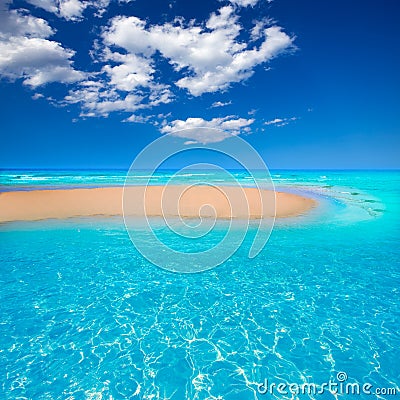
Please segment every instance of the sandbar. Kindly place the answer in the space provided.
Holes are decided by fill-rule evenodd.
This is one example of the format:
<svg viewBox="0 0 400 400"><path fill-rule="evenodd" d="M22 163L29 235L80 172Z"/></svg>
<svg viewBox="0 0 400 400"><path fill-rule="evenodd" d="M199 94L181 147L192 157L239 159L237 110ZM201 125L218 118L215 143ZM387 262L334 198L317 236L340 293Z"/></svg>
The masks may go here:
<svg viewBox="0 0 400 400"><path fill-rule="evenodd" d="M254 188L202 186L133 186L125 187L125 193L123 197L123 187L116 187L62 189L0 192L0 222L23 221L30 221L46 219L62 219L74 217L101 216L111 216L122 215L124 210L125 216L174 216L187 217L246 218L252 219L272 217L282 218L303 215L317 205L314 199L290 193L261 190Z"/></svg>

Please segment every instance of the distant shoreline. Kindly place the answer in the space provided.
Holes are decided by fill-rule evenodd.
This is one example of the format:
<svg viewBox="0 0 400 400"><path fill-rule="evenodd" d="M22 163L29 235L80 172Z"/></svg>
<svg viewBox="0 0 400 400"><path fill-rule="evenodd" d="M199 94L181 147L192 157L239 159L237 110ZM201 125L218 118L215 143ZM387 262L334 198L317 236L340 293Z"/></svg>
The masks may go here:
<svg viewBox="0 0 400 400"><path fill-rule="evenodd" d="M140 216L173 216L186 218L207 217L215 217L225 219L235 218L240 219L255 219L271 217L283 218L302 215L317 205L316 200L295 194L280 192L276 192L276 214L275 210L275 192L253 188L202 186L183 186L129 186L125 188L124 205L125 215ZM30 221L55 218L60 219L85 216L114 216L123 214L122 200L124 187L112 187L16 191L0 192L0 222L25 221Z"/></svg>

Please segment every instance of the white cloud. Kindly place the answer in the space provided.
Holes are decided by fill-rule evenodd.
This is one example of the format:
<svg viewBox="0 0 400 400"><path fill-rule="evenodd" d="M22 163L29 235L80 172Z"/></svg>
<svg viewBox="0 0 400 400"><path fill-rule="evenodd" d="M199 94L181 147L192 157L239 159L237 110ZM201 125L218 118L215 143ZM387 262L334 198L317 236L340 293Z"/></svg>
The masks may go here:
<svg viewBox="0 0 400 400"><path fill-rule="evenodd" d="M85 1L75 0L28 0L26 1L35 6L57 15L68 20L77 20L82 18L82 14L85 9L90 3Z"/></svg>
<svg viewBox="0 0 400 400"><path fill-rule="evenodd" d="M269 125L280 127L284 126L288 124L293 121L297 120L297 117L293 117L289 118L275 118L275 119L264 122L264 125L270 126Z"/></svg>
<svg viewBox="0 0 400 400"><path fill-rule="evenodd" d="M57 13L59 9L58 4L59 2L55 0L25 0L29 3L39 8L41 8L49 12L56 13Z"/></svg>
<svg viewBox="0 0 400 400"><path fill-rule="evenodd" d="M140 109L147 109L158 105L162 103L168 103L173 100L168 88L155 86L147 90L147 92L140 90L129 92L117 90L115 86L108 81L82 81L79 88L70 90L64 101L69 104L81 104L83 111L81 116L107 116L112 112L134 112Z"/></svg>
<svg viewBox="0 0 400 400"><path fill-rule="evenodd" d="M149 116L145 116L132 114L131 116L124 120L124 122L129 122L142 124L147 123L150 119L151 117Z"/></svg>
<svg viewBox="0 0 400 400"><path fill-rule="evenodd" d="M119 47L131 54L139 54L143 57L150 58L157 52L167 59L174 69L184 75L174 83L180 88L188 90L192 95L197 96L207 92L214 92L226 89L233 83L243 81L251 76L256 65L267 62L292 45L292 40L278 25L263 29L263 42L257 47L249 48L247 43L237 40L242 28L238 22L238 17L231 6L226 6L219 9L218 13L212 13L205 25L196 25L193 21L185 26L182 21L176 20L174 24L168 23L161 25L154 25L147 27L146 22L136 17L117 17L112 20L111 25L103 34L103 38L106 45Z"/></svg>
<svg viewBox="0 0 400 400"><path fill-rule="evenodd" d="M0 75L12 80L23 78L24 84L34 87L42 85L49 82L57 82L68 83L77 81L83 79L84 74L78 71L73 68L71 59L76 52L64 48L60 43L46 39L55 32L43 19L37 18L20 11L13 10L9 12L2 12L0 18Z"/></svg>
<svg viewBox="0 0 400 400"><path fill-rule="evenodd" d="M39 8L41 8L56 15L61 18L72 21L76 21L82 19L84 11L88 8L96 9L97 15L101 15L107 8L112 0L94 0L90 1L88 0L84 1L80 0L25 0L29 3ZM124 2L126 3L133 0L117 0L120 2Z"/></svg>
<svg viewBox="0 0 400 400"><path fill-rule="evenodd" d="M232 101L225 102L218 101L214 102L211 106L211 108L214 108L227 106L232 104Z"/></svg>
<svg viewBox="0 0 400 400"><path fill-rule="evenodd" d="M98 76L91 80L81 83L79 88L71 90L64 100L68 103L80 103L84 111L82 115L87 116L108 116L110 112L116 111L127 112L134 112L140 109L150 108L162 104L166 104L172 101L173 95L168 85L157 82L154 77L156 70L153 58L145 56L138 51L125 53L110 50L112 44L106 35L105 39L106 45L103 49L99 44L98 57L105 64Z"/></svg>
<svg viewBox="0 0 400 400"><path fill-rule="evenodd" d="M264 36L265 28L266 30L269 26L273 26L276 22L272 19L268 18L263 18L263 19L256 21L255 22L253 27L250 32L250 36L252 41L255 41L259 39L262 39Z"/></svg>
<svg viewBox="0 0 400 400"><path fill-rule="evenodd" d="M120 96L116 90L111 88L107 88L107 83L100 81L82 81L78 88L70 90L68 95L64 99L66 103L73 104L81 104L83 111L80 116L96 116L100 115L104 116L108 116L111 111L121 111L125 109L132 112L139 108L142 98L124 95L124 97Z"/></svg>
<svg viewBox="0 0 400 400"><path fill-rule="evenodd" d="M205 120L202 118L188 118L185 120L175 120L168 124L164 124L160 131L165 134L169 133L174 136L189 139L189 141L185 144L200 143L204 144L220 142L232 135L238 135L245 132L250 132L250 126L254 121L254 119L247 119L229 116L222 118L214 118L211 120Z"/></svg>
<svg viewBox="0 0 400 400"><path fill-rule="evenodd" d="M81 18L84 10L87 7L87 3L79 1L80 0L67 0L65 1L60 1L59 6L59 12L62 17L68 20L72 20Z"/></svg>
<svg viewBox="0 0 400 400"><path fill-rule="evenodd" d="M230 62L223 66L219 66L213 70L207 69L191 76L180 79L176 84L180 87L188 89L190 93L196 96L200 95L206 92L213 92L225 89L229 87L232 82L239 82L248 79L253 73L253 68L257 65L271 59L288 47L291 43L291 39L277 27L272 27L265 30L265 35L266 39L258 49L244 50L238 52L232 55Z"/></svg>
<svg viewBox="0 0 400 400"><path fill-rule="evenodd" d="M273 125L278 124L283 122L284 120L280 118L275 118L275 119L268 121L267 121L263 124L268 125Z"/></svg>
<svg viewBox="0 0 400 400"><path fill-rule="evenodd" d="M246 7L250 6L253 7L257 4L259 0L229 0L230 2L231 3L237 6L242 7ZM263 0L265 2L270 3L274 0Z"/></svg>
<svg viewBox="0 0 400 400"><path fill-rule="evenodd" d="M134 112L140 109L148 109L163 103L166 104L172 101L172 95L168 88L161 86L154 85L142 90L136 90L129 92L117 90L115 86L108 81L82 81L79 88L70 90L68 95L64 99L65 102L71 104L81 104L83 111L82 116L107 116L112 112L118 111L123 112Z"/></svg>
<svg viewBox="0 0 400 400"><path fill-rule="evenodd" d="M25 10L8 10L13 0L0 0L0 75L12 80L21 79L25 85L35 88L50 82L75 83L63 100L63 104L80 104L83 116L107 116L112 112L128 112L136 115L138 111L169 103L181 92L188 92L195 97L208 92L224 91L234 83L243 81L252 75L256 66L265 63L292 46L292 39L278 26L271 26L269 19L255 22L254 29L244 33L237 13L239 2L243 6L256 4L254 0L234 0L235 5L223 6L203 22L189 21L179 18L162 24L150 25L146 21L134 16L118 16L111 19L99 38L95 40L92 55L96 66L93 72L82 72L75 69L73 62L75 51L50 38L56 33L46 20L32 16ZM85 10L95 10L97 15L102 13L112 0L25 0L30 4L70 21L82 20ZM235 130L233 121L244 123L251 120L224 118L204 122L211 124L221 124L222 128L237 133L243 132L248 126L244 125ZM163 75L164 69L159 66L167 61L173 70L173 81L166 82ZM223 107L232 103L217 101L210 107ZM138 117L129 117L132 121L138 122ZM193 123L193 119L188 118L184 123ZM121 2L128 2L131 0L117 0Z"/></svg>
<svg viewBox="0 0 400 400"><path fill-rule="evenodd" d="M258 0L230 0L231 3L241 7L254 6L258 3Z"/></svg>
<svg viewBox="0 0 400 400"><path fill-rule="evenodd" d="M143 97L139 95L133 94L130 93L123 97L116 100L108 100L98 103L96 108L97 108L100 114L104 115L108 115L110 112L117 111L133 112L143 107L142 103Z"/></svg>
<svg viewBox="0 0 400 400"><path fill-rule="evenodd" d="M116 89L124 91L131 91L139 87L147 87L152 85L153 77L155 70L151 59L134 54L124 54L107 52L106 61L112 61L119 64L111 66L109 65L104 66L103 71L106 72L110 79L110 84L116 87Z"/></svg>
<svg viewBox="0 0 400 400"><path fill-rule="evenodd" d="M37 100L41 98L44 98L44 95L40 93L35 93L32 97L33 100Z"/></svg>
<svg viewBox="0 0 400 400"><path fill-rule="evenodd" d="M25 12L16 10L0 10L0 39L5 40L17 36L22 36L42 38L46 38L54 34L54 30L48 25L47 21L40 18L33 17Z"/></svg>

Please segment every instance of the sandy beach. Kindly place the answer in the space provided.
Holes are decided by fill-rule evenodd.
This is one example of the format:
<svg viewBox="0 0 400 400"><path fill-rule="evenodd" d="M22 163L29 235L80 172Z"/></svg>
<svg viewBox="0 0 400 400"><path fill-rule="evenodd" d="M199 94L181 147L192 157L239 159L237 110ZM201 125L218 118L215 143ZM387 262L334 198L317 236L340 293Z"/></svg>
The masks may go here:
<svg viewBox="0 0 400 400"><path fill-rule="evenodd" d="M163 216L238 218L259 218L275 216L281 218L304 214L316 205L315 200L297 195L280 192L276 192L276 214L274 204L274 192L252 188L200 186L187 187L183 186L132 186L125 188L124 205L123 204L123 187L115 187L93 188L87 189L43 190L4 192L0 193L0 222L7 222L25 220L29 221L53 218L67 218L81 216L91 216L102 215L107 216L122 215L124 206L125 215L140 216Z"/></svg>

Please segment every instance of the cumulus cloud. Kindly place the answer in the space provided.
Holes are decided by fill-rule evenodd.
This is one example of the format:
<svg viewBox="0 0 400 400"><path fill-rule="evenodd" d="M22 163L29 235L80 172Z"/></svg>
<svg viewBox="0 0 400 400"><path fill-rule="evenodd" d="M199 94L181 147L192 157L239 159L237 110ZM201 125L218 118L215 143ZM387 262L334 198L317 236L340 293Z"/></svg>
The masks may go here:
<svg viewBox="0 0 400 400"><path fill-rule="evenodd" d="M258 0L229 0L231 4L233 4L240 7L247 7L249 6L253 7L260 1ZM265 2L270 3L274 0L263 0Z"/></svg>
<svg viewBox="0 0 400 400"><path fill-rule="evenodd" d="M84 1L80 0L25 0L29 3L39 8L41 8L56 15L61 18L71 21L76 21L82 19L84 11L88 8L96 9L97 15L101 15L107 8L112 0L95 0L91 1L87 0ZM129 2L132 0L119 0L119 2Z"/></svg>
<svg viewBox="0 0 400 400"><path fill-rule="evenodd" d="M103 116L108 116L110 112L119 111L133 112L143 107L143 102L144 97L138 94L130 93L122 95L112 88L108 87L106 82L90 81L85 81L80 84L79 88L71 90L68 95L64 99L66 103L75 104L81 104L83 109L81 116L91 117L100 115Z"/></svg>
<svg viewBox="0 0 400 400"><path fill-rule="evenodd" d="M44 95L40 93L35 93L32 97L33 100L37 100L39 99L44 98Z"/></svg>
<svg viewBox="0 0 400 400"><path fill-rule="evenodd" d="M124 54L114 53L106 59L119 63L116 65L107 65L102 69L110 77L110 84L115 86L117 89L125 91L131 91L139 87L145 87L151 85L153 79L153 75L155 71L151 60L134 54Z"/></svg>
<svg viewBox="0 0 400 400"><path fill-rule="evenodd" d="M22 11L14 10L7 11L7 10L0 9L0 38L4 40L17 36L22 36L42 38L46 38L54 34L54 31L48 24L44 19L34 17Z"/></svg>
<svg viewBox="0 0 400 400"><path fill-rule="evenodd" d="M288 124L293 121L297 120L297 117L293 117L289 118L275 118L275 119L264 122L264 125L270 126L269 125L280 127L284 126Z"/></svg>
<svg viewBox="0 0 400 400"><path fill-rule="evenodd" d="M83 19L83 14L86 9L90 8L95 10L97 16L102 15L106 10L112 0L84 0L86 1L78 0L25 0L29 3L39 8L41 8L56 15L61 18L71 21L75 21ZM117 0L121 3L127 3L133 0Z"/></svg>
<svg viewBox="0 0 400 400"><path fill-rule="evenodd" d="M89 6L90 2L77 0L27 0L27 2L35 6L57 15L68 20L77 20L82 18L83 11Z"/></svg>
<svg viewBox="0 0 400 400"><path fill-rule="evenodd" d="M245 33L239 21L239 7L254 6L257 0L232 0L230 5L221 7L204 21L186 21L181 17L169 22L153 24L134 16L117 16L111 19L95 40L91 53L94 63L90 71L79 71L74 66L75 51L52 39L57 32L44 19L33 16L27 10L11 9L16 5L10 0L0 0L0 76L13 80L21 79L25 85L35 88L53 82L71 84L67 95L60 101L64 104L76 104L80 106L82 116L107 116L114 111L134 114L124 120L131 122L143 122L148 120L137 117L137 112L172 102L178 97L188 93L193 96L227 90L232 84L244 81L253 75L256 65L267 63L282 52L292 47L293 38L284 33L281 27L268 20L255 21L252 29ZM68 21L80 21L89 9L99 16L113 0L26 0L33 14L36 6ZM164 132L181 124L203 124L197 140L201 142L218 141L227 133L238 134L247 131L253 120L230 117L207 120L199 118L189 118L185 121L176 120L162 127ZM215 101L210 108L228 106L231 102ZM225 132L214 137L210 130L213 126ZM117 0L122 3L131 0ZM209 136L204 129L208 127Z"/></svg>
<svg viewBox="0 0 400 400"><path fill-rule="evenodd" d="M241 7L254 6L258 3L258 0L230 0L230 3L234 4Z"/></svg>
<svg viewBox="0 0 400 400"><path fill-rule="evenodd" d="M232 101L225 102L218 101L214 102L211 106L211 108L214 108L227 106L232 104Z"/></svg>
<svg viewBox="0 0 400 400"><path fill-rule="evenodd" d="M229 62L225 65L220 65L213 70L208 68L202 71L194 69L195 75L182 78L176 83L179 87L188 89L190 93L196 96L200 95L206 92L214 92L228 88L231 83L238 82L248 79L253 73L253 68L257 65L273 58L291 44L291 39L277 27L272 27L265 30L265 35L266 39L258 49L242 50L233 54Z"/></svg>
<svg viewBox="0 0 400 400"><path fill-rule="evenodd" d="M263 29L262 35L263 39L259 46L249 48L248 44L238 39L242 28L238 21L238 17L232 6L226 6L219 9L217 13L212 13L205 25L196 25L193 21L186 25L179 20L161 25L147 26L146 22L136 17L130 17L120 16L113 19L110 26L103 34L103 38L106 45L119 47L131 54L139 54L143 57L150 58L158 51L174 68L174 70L184 75L173 83L180 88L185 89L195 96L210 92L214 92L226 89L233 83L242 81L248 78L253 74L255 66L267 62L292 45L292 39L277 26L273 26Z"/></svg>
<svg viewBox="0 0 400 400"><path fill-rule="evenodd" d="M161 25L153 25L148 27L146 22L136 17L116 16L102 34L103 46L100 59L106 64L102 67L101 87L89 85L71 91L65 100L69 103L80 103L84 109L84 115L107 115L113 111L124 111L129 112L171 102L174 97L170 85L163 83L156 77L157 69L155 58L156 53L161 54L171 65L176 72L185 75L174 82L176 86L188 89L191 94L198 95L227 88L233 82L237 82L250 76L254 66L271 58L291 44L291 39L277 27L265 28L265 37L259 48L248 49L246 44L236 40L241 30L237 16L230 5L222 8L216 13L212 13L204 26L193 23L185 24L179 20ZM230 104L215 102L214 107Z"/></svg>
<svg viewBox="0 0 400 400"><path fill-rule="evenodd" d="M60 43L46 39L55 33L45 20L31 16L22 11L12 10L8 12L2 12L0 16L0 75L12 80L23 78L24 84L35 87L51 82L71 83L83 79L84 74L74 69L71 60L75 53L74 51L64 48Z"/></svg>
<svg viewBox="0 0 400 400"><path fill-rule="evenodd" d="M41 8L49 12L56 13L57 13L59 8L58 6L59 2L55 0L27 0L27 2L39 8Z"/></svg>
<svg viewBox="0 0 400 400"><path fill-rule="evenodd" d="M68 20L72 20L76 19L81 18L82 14L84 10L87 6L87 4L78 0L68 0L64 1L60 1L59 6L59 12L61 16Z"/></svg>
<svg viewBox="0 0 400 400"><path fill-rule="evenodd" d="M132 115L123 121L126 122L130 122L142 124L147 123L151 118L151 116L136 115L134 114Z"/></svg>
<svg viewBox="0 0 400 400"><path fill-rule="evenodd" d="M82 81L77 89L71 89L64 100L68 104L80 104L83 110L80 116L89 117L102 116L106 117L112 112L136 112L137 110L146 109L156 106L162 103L168 103L172 101L172 96L168 88L155 85L146 91L137 91L129 92L117 90L116 86L108 81Z"/></svg>
<svg viewBox="0 0 400 400"><path fill-rule="evenodd" d="M222 118L214 118L210 120L206 120L202 118L188 118L185 120L175 120L169 123L165 123L160 132L166 134L168 133L174 136L189 139L185 144L200 143L204 144L220 142L232 135L238 135L245 132L250 132L250 126L254 121L254 119L247 119L229 116Z"/></svg>

